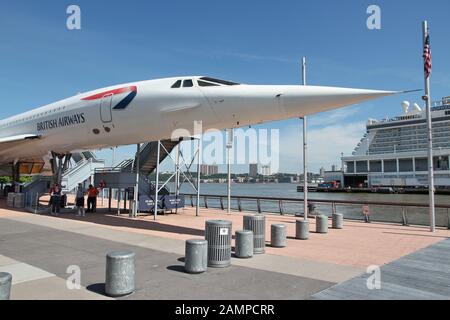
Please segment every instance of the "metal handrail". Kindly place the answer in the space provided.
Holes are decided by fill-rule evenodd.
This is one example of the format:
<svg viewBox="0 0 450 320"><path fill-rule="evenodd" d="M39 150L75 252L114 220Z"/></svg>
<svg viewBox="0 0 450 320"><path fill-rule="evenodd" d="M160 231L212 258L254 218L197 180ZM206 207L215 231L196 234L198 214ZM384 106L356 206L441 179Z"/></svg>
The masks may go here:
<svg viewBox="0 0 450 320"><path fill-rule="evenodd" d="M399 208L401 215L401 224L404 226L410 226L412 220L408 218L408 208L429 208L428 204L424 203L406 203L394 202L372 201L333 200L321 199L311 199L307 202L322 205L330 205L331 213L337 213L336 205L346 206L387 206ZM237 211L241 212L245 211L262 213L264 211L261 208L262 201L271 202L277 206L279 210L266 211L263 213L272 214L277 214L281 215L294 213L286 213L286 210L284 206L285 203L303 203L305 199L295 198L256 197L254 196L231 196L231 200L237 201ZM227 195L211 195L205 194L200 197L204 199L204 204L206 208L210 207L212 208L225 210L223 202ZM438 209L444 209L446 212L447 227L450 231L450 205L439 204L435 206ZM363 218L366 222L370 222L370 220L382 222L393 222L382 218L380 219L371 214L365 215L361 213ZM252 201L256 202L256 208L243 208L243 204L242 201ZM193 208L194 206L194 198L196 198L196 194L184 194L185 196L190 198L190 203ZM208 204L208 197L210 201L213 199L219 201L219 207L215 207L211 206L211 201ZM345 217L345 219L352 220L359 220L361 219L353 218Z"/></svg>
<svg viewBox="0 0 450 320"><path fill-rule="evenodd" d="M83 159L76 163L75 166L72 167L67 169L62 173L64 177L70 174L78 171L85 167L84 166L84 165L89 163L90 164L94 162L92 159L92 158L88 159Z"/></svg>
<svg viewBox="0 0 450 320"><path fill-rule="evenodd" d="M131 171L131 168L117 167L105 167L103 168L97 168L93 171L96 173L122 173L120 172L134 173L132 169Z"/></svg>
<svg viewBox="0 0 450 320"><path fill-rule="evenodd" d="M114 166L111 167L113 168L123 168L128 166L134 162L134 159L126 159L122 161L118 164Z"/></svg>
<svg viewBox="0 0 450 320"><path fill-rule="evenodd" d="M367 205L391 206L406 207L418 207L427 208L430 206L425 203L410 203L394 202L372 201L363 201L341 200L315 199L309 199L308 202L330 204ZM275 201L298 202L302 202L305 200L298 198L271 197L247 196L231 196L231 199L236 200L240 199L243 200L258 200ZM202 197L217 198L226 197L226 195L220 195L204 194L200 196ZM436 204L435 207L442 209L450 209L450 205L440 204ZM184 194L187 196L197 196L194 194Z"/></svg>

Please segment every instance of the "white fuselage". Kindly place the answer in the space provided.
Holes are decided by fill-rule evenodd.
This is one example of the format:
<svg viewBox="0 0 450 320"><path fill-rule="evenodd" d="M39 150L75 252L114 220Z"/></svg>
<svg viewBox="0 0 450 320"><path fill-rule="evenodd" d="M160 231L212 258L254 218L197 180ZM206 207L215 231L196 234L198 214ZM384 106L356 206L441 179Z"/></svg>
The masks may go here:
<svg viewBox="0 0 450 320"><path fill-rule="evenodd" d="M26 158L43 157L51 151L63 154L77 151L90 150L171 138L175 130L183 129L193 135L195 121L202 121L202 130L230 128L302 116L338 108L382 96L390 95L393 92L323 87L298 86L227 85L198 86L198 77L179 77L145 81L109 87L82 94L0 121L0 138L30 134L38 135L38 138L27 141L22 144L4 149L0 146L0 163ZM177 80L192 80L193 87L171 88Z"/></svg>

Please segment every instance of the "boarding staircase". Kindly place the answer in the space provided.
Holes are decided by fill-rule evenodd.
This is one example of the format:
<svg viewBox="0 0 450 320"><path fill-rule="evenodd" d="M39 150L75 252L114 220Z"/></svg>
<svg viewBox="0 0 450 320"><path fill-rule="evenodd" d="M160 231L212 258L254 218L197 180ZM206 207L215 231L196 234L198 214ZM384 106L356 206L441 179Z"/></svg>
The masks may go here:
<svg viewBox="0 0 450 320"><path fill-rule="evenodd" d="M142 145L139 152L139 168L136 169L137 158L124 160L113 168L98 169L95 173L94 180L96 185L103 184L108 188L117 188L122 189L133 188L136 183L136 173L138 169L139 175L139 188L138 192L139 196L143 195L153 197L155 193L155 184L149 180L149 176L154 172L158 164L158 141L153 141ZM159 165L163 162L180 142L178 141L166 140L162 140L161 143L159 158ZM158 193L160 196L169 195L171 191L166 188L162 188Z"/></svg>
<svg viewBox="0 0 450 320"><path fill-rule="evenodd" d="M105 163L104 160L98 160L93 152L87 151L89 152L75 153L71 155L74 162L62 175L62 192L68 193L75 190L79 183L83 183L90 179L94 174L96 169L103 168ZM23 192L26 193L37 194L35 193L42 194L48 192L53 179L52 176L36 176L31 182L23 186Z"/></svg>
<svg viewBox="0 0 450 320"><path fill-rule="evenodd" d="M73 153L72 156L73 163L70 168L63 172L62 181L62 191L65 193L69 193L75 190L79 183L84 183L92 177L97 169L103 168L105 163L104 160L97 159L94 153L90 151L78 153ZM37 199L44 194L49 192L54 178L51 176L38 175L40 176L35 176L33 180L23 186L22 192L26 194L26 206L30 206L35 204Z"/></svg>
<svg viewBox="0 0 450 320"><path fill-rule="evenodd" d="M92 152L84 152L78 154L72 155L72 159L76 162L75 165L70 168L63 173L62 180L62 191L67 193L72 191L76 189L79 183L84 183L89 180L94 174L96 169L104 168L105 162L96 158Z"/></svg>
<svg viewBox="0 0 450 320"><path fill-rule="evenodd" d="M139 171L141 175L147 176L154 172L157 166L158 143L159 142L156 141L143 144L140 149L140 156ZM167 157L170 153L179 143L179 141L163 140L161 143L163 147L160 148L160 157L159 159L161 164ZM134 165L136 162L136 158L134 161L132 160L125 161L123 164L125 169L134 170Z"/></svg>

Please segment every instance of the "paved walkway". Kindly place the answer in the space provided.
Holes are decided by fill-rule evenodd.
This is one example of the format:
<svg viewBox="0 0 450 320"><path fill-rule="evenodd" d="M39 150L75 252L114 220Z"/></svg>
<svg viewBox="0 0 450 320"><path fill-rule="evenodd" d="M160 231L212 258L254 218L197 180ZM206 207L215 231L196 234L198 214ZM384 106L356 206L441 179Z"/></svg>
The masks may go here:
<svg viewBox="0 0 450 320"><path fill-rule="evenodd" d="M136 293L127 298L138 299L304 299L336 283L235 265L226 269L209 269L207 273L200 275L191 275L184 273L183 255L165 252L84 235L73 232L61 231L28 223L20 222L2 218L0 226L0 250L3 255L21 263L9 263L4 266L2 271L8 271L19 279L21 273L27 273L22 282L13 286L12 297L23 299L47 298L51 292L53 298L65 299L73 294L73 299L90 299L99 295L103 295L105 274L105 256L108 251L127 249L136 252ZM75 264L81 268L81 284L90 292L66 289L65 281L57 281L57 278L64 279L68 277L67 267ZM34 266L24 270L25 265Z"/></svg>
<svg viewBox="0 0 450 320"><path fill-rule="evenodd" d="M373 280L369 279L370 275L365 274L332 287L313 296L314 299L329 299L375 300L414 299L421 300L425 299L444 300L450 300L450 239L447 239L381 267L380 278L380 285L379 289L368 290L367 282L373 284ZM372 284L371 288L375 288Z"/></svg>
<svg viewBox="0 0 450 320"><path fill-rule="evenodd" d="M325 235L315 233L315 220L310 218L310 241L299 241L294 239L296 218L291 216L267 215L266 230L266 242L270 245L270 224L286 224L289 238L287 247L282 249L267 247L267 253L279 256L347 266L365 270L369 265L383 265L401 257L438 242L450 236L450 230L439 229L435 234L430 234L428 227L407 227L396 224L374 223L368 224L357 221L345 221L345 230L334 230L330 228L329 233ZM204 237L205 220L222 219L233 221L233 230L243 229L243 214L235 212L227 214L223 211L212 209L201 209L199 218L195 216L195 209L188 208L176 214L161 216L154 222L152 216L141 217L134 220L125 215L118 216L114 213L109 213L105 210L102 214L90 215L86 218L80 219L70 214L61 216L65 219L86 222L111 229L125 231L145 235L150 235L173 240L184 240L195 237ZM64 223L60 222L62 228Z"/></svg>
<svg viewBox="0 0 450 320"><path fill-rule="evenodd" d="M13 278L13 289L11 293L11 299L16 300L18 299L23 300L103 300L108 298L103 295L92 292L83 287L76 290L69 290L66 284L66 280L44 270L29 264L18 261L2 255L0 255L0 272L8 272L12 274Z"/></svg>
<svg viewBox="0 0 450 320"><path fill-rule="evenodd" d="M137 253L137 293L127 298L138 299L307 299L337 284L364 274L368 265L383 265L411 253L446 239L449 235L448 230L440 230L435 234L431 234L424 228L407 227L384 224L368 224L346 221L344 230L331 230L326 236L313 233L315 220L311 220L311 238L308 242L293 239L296 218L285 216L267 216L268 240L270 223L283 223L287 225L289 234L288 247L283 249L267 248L267 253L248 260L233 259L231 268L223 269L210 269L205 274L193 276L183 272L184 239L203 237L204 221L211 219L225 219L233 221L233 231L242 228L242 214L236 213L229 215L217 210L201 210L201 217L195 217L193 209L182 210L178 215L159 216L156 222L150 216L133 220L125 216L112 215L105 212L78 219L72 214L65 214L59 217L37 215L7 209L0 200L0 253L4 262L1 270L16 273L15 279L20 279L20 270L32 270L23 273L31 277L13 285L13 299L52 299L56 296L62 299L102 299L105 267L105 255L109 250L130 249ZM81 279L83 288L75 291L66 289L67 268L70 264L80 266L82 273Z"/></svg>

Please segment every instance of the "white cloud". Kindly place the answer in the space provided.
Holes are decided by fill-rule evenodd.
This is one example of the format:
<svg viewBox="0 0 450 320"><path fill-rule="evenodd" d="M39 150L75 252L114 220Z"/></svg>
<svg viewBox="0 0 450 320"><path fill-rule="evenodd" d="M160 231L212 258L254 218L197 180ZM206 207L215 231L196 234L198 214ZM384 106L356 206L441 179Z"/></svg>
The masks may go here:
<svg viewBox="0 0 450 320"><path fill-rule="evenodd" d="M357 144L360 140L366 130L364 122L358 122L351 124L341 124L308 130L308 165L311 172L318 172L322 166L329 170L332 164L340 165L341 152L347 155L351 154ZM281 164L281 171L300 172L302 167L302 138L297 128L292 127L287 135L283 132L281 140L280 152L281 156L280 162Z"/></svg>
<svg viewBox="0 0 450 320"><path fill-rule="evenodd" d="M349 107L332 111L322 113L318 115L314 115L309 117L308 126L321 126L321 127L330 125L334 125L337 123L342 123L343 120L359 113L361 110L360 106L352 106L354 107Z"/></svg>

